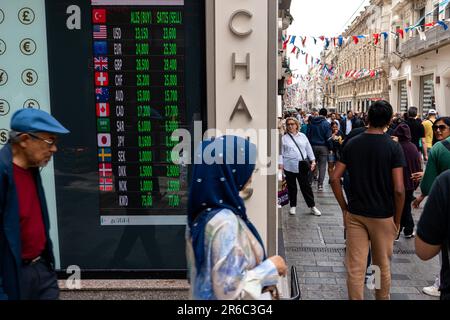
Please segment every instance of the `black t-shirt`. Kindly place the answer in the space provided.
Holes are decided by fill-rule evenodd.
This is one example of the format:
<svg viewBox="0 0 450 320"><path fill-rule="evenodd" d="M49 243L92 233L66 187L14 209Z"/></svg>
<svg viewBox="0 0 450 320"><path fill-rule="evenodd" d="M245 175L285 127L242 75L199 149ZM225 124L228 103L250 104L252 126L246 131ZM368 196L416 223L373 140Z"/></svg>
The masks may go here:
<svg viewBox="0 0 450 320"><path fill-rule="evenodd" d="M406 164L403 151L399 144L386 135L362 133L350 140L344 148L340 161L346 165L351 183L348 201L349 211L353 214L374 218L388 218L393 216L395 212L393 183L392 176L392 169L404 167Z"/></svg>
<svg viewBox="0 0 450 320"><path fill-rule="evenodd" d="M441 282L441 290L446 296L450 295L450 266L448 250L450 243L450 173L449 169L437 178L433 186L417 227L417 235L425 242L431 245L442 245L442 263L440 280Z"/></svg>
<svg viewBox="0 0 450 320"><path fill-rule="evenodd" d="M419 145L419 141L420 139L425 137L425 128L424 128L420 119L414 119L408 118L405 123L409 126L411 133L411 142L418 148L419 152L421 149Z"/></svg>

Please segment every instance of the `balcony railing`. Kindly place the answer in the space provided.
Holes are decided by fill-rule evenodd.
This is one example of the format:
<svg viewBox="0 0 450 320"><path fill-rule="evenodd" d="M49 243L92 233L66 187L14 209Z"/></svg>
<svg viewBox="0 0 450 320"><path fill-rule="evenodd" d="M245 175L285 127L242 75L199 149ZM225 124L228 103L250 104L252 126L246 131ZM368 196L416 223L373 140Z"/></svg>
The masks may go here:
<svg viewBox="0 0 450 320"><path fill-rule="evenodd" d="M440 27L435 27L425 32L427 40L420 40L419 34L405 42L401 46L401 54L406 58L414 57L428 51L434 50L442 46L450 43L450 30L445 30Z"/></svg>

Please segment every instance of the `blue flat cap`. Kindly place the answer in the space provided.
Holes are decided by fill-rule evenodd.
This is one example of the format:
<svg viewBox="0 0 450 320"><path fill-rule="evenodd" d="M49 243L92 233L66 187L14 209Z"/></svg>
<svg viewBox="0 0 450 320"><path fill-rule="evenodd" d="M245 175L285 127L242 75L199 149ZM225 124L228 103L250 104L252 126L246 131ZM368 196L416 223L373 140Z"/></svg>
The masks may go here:
<svg viewBox="0 0 450 320"><path fill-rule="evenodd" d="M56 120L53 116L46 112L41 110L30 108L25 108L17 111L12 115L10 126L12 130L19 132L44 132L60 134L66 134L70 132Z"/></svg>

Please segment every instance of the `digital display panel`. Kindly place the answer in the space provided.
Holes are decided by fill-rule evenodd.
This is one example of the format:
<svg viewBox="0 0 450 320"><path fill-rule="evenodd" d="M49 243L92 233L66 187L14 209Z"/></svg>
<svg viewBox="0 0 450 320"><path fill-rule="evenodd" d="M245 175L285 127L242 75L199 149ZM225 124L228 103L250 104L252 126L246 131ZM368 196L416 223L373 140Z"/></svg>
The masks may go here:
<svg viewBox="0 0 450 320"><path fill-rule="evenodd" d="M98 153L100 203L101 223L105 225L118 224L131 224L144 220L143 215L161 215L162 209L165 215L179 215L181 210L186 209L187 172L185 167L174 164L170 151L177 142L171 139L172 133L177 129L186 126L185 75L184 69L185 61L184 12L182 2L176 1L177 5L168 6L159 1L147 1L147 5L132 6L130 1L115 1L113 6L103 5L112 1L93 1L92 12L93 34L93 55Z"/></svg>

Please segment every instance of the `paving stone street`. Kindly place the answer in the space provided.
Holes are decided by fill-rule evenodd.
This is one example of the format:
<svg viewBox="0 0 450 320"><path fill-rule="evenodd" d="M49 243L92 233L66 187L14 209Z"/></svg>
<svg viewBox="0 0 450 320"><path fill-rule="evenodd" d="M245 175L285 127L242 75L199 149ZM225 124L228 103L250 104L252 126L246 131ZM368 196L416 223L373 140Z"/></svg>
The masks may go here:
<svg viewBox="0 0 450 320"><path fill-rule="evenodd" d="M283 207L281 215L282 233L284 241L284 252L289 266L296 265L303 300L338 300L347 299L346 272L344 264L345 248L344 231L342 219L342 213L335 199L330 185L324 184L324 192L317 192L317 185L316 181L313 185L317 207L322 213L321 217L312 216L299 191L298 198L297 214L293 216L289 215L289 205ZM427 262L422 261L414 254L414 239L405 239L402 234L399 241L395 243L391 269L392 279L391 300L439 300L422 293L422 287L432 285L440 269L438 256ZM374 292L366 288L365 300L374 300ZM420 216L421 210L414 210L413 215L416 223Z"/></svg>

